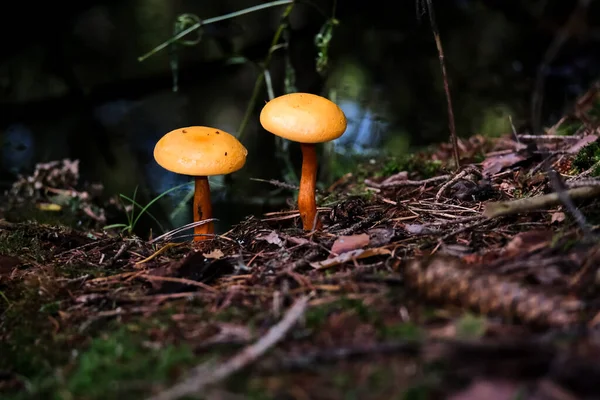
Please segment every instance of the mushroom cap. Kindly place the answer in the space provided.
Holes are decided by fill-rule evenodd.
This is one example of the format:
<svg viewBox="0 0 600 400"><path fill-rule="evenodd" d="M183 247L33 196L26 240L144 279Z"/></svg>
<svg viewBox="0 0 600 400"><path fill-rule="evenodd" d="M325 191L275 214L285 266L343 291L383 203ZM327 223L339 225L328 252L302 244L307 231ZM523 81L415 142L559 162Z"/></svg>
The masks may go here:
<svg viewBox="0 0 600 400"><path fill-rule="evenodd" d="M276 135L292 141L303 143L318 143L330 141L342 136L347 126L346 116L338 105L326 98L308 93L291 93L273 99L264 106L260 115L260 122L264 129Z"/></svg>
<svg viewBox="0 0 600 400"><path fill-rule="evenodd" d="M157 163L164 168L175 173L193 176L206 176L228 174L238 170L244 166L246 160L247 150L234 136L220 129L202 126L193 126L176 129L167 133L156 144L154 150L154 157Z"/></svg>

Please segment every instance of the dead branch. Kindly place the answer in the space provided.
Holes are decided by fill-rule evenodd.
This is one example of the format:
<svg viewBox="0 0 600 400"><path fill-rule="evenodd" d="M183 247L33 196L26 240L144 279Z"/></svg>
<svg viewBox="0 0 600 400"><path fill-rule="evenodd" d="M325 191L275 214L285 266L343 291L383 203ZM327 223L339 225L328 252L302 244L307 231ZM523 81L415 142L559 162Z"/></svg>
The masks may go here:
<svg viewBox="0 0 600 400"><path fill-rule="evenodd" d="M304 296L297 300L287 312L282 320L268 331L266 335L253 344L245 348L232 358L220 365L213 368L203 364L195 367L189 377L183 381L154 396L147 399L150 400L173 400L199 392L203 390L209 385L216 383L224 379L248 365L254 362L268 350L281 340L304 313L308 303L308 296Z"/></svg>
<svg viewBox="0 0 600 400"><path fill-rule="evenodd" d="M408 186L420 186L432 183L436 183L442 181L449 180L452 176L450 175L443 175L421 180L408 180L398 181L386 183L378 183L373 181L369 179L365 179L364 181L366 185L377 188L394 188Z"/></svg>
<svg viewBox="0 0 600 400"><path fill-rule="evenodd" d="M562 204L558 193L550 193L544 195L504 202L491 202L486 205L483 215L488 218L495 218L501 216L514 214L544 209ZM600 186L587 186L567 190L565 192L571 199L575 200L588 199L600 196Z"/></svg>

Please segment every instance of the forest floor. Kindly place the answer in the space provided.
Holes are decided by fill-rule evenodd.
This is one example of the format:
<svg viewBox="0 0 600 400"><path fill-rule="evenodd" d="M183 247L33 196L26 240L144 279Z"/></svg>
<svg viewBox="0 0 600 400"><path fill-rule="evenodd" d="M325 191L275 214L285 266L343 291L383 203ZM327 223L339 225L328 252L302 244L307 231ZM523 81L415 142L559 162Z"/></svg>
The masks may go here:
<svg viewBox="0 0 600 400"><path fill-rule="evenodd" d="M175 399L198 393L204 399L517 399L599 399L600 311L600 247L598 239L600 180L600 94L597 86L578 102L573 113L538 138L514 133L500 138L471 137L460 141L462 168L453 171L451 148L447 143L404 159L364 165L336 182L325 193L332 206L319 208L325 226L318 232L299 230L298 211L291 210L249 217L224 234L202 242L174 242L172 234L148 240L96 230L0 219L0 396L4 399ZM69 197L77 212L98 219L101 210L90 205L90 192L75 192L70 163L53 163L38 170L37 175L15 184L3 210L34 204L38 212L57 212L57 196Z"/></svg>

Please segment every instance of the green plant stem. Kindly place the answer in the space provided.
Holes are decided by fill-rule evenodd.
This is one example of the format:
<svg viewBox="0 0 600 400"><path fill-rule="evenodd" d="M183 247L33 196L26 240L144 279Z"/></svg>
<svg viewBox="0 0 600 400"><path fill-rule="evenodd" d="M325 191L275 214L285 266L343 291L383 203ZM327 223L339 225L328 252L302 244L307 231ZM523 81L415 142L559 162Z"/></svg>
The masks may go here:
<svg viewBox="0 0 600 400"><path fill-rule="evenodd" d="M265 78L264 70L267 69L271 61L274 49L277 45L285 27L285 23L281 23L278 28L273 38L267 55L263 63L263 70L259 75L255 83L251 97L243 118L238 129L238 140L241 140L245 132L246 127L254 109L260 90ZM281 20L285 20L289 16L295 4L291 2L282 14Z"/></svg>
<svg viewBox="0 0 600 400"><path fill-rule="evenodd" d="M243 15L269 8L293 3L296 0L278 0L263 4L262 4L220 16L203 20L180 32L142 56L138 57L138 61L141 62L156 53L164 49L184 37L188 34L206 25L237 17Z"/></svg>

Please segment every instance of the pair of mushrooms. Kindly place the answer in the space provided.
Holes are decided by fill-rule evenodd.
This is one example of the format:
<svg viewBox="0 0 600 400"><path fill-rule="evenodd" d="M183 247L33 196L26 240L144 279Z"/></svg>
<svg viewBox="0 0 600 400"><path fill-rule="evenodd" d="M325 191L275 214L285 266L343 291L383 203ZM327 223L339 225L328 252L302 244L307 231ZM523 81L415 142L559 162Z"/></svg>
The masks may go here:
<svg viewBox="0 0 600 400"><path fill-rule="evenodd" d="M292 93L275 98L268 102L261 111L260 122L264 129L280 137L300 143L303 157L300 185L298 199L298 206L304 230L321 229L321 223L318 218L315 198L317 170L316 144L333 140L341 136L346 130L347 122L343 111L334 103L323 97L306 93ZM157 163L169 171L195 177L195 188L193 204L193 216L194 222L212 218L212 209L208 176L229 174L242 168L246 162L247 150L233 135L215 128L200 126L194 126L174 130L168 133L157 142L154 151L154 157ZM194 227L194 241L206 240L209 235L214 233L214 224L210 222Z"/></svg>

